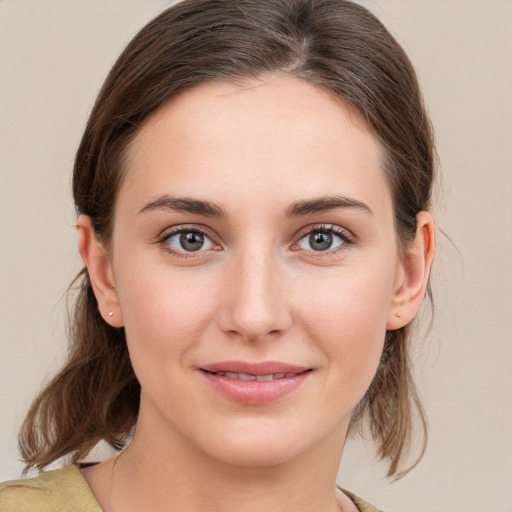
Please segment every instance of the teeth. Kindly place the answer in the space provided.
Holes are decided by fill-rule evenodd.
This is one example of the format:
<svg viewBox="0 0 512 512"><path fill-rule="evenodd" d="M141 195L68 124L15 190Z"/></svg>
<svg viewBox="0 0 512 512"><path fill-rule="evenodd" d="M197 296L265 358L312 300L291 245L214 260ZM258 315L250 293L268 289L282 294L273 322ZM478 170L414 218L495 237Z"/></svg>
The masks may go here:
<svg viewBox="0 0 512 512"><path fill-rule="evenodd" d="M225 372L220 371L215 374L219 376L224 376L233 379L245 381L270 381L276 379L280 379L294 377L296 374L292 372L290 373L286 373L282 372L273 374L257 375L247 374L243 373Z"/></svg>
<svg viewBox="0 0 512 512"><path fill-rule="evenodd" d="M256 380L259 381L268 381L273 380L274 376L271 374L267 374L269 375L260 375L256 376Z"/></svg>
<svg viewBox="0 0 512 512"><path fill-rule="evenodd" d="M256 376L254 375L239 373L238 376L239 379L243 381L252 381L256 380Z"/></svg>

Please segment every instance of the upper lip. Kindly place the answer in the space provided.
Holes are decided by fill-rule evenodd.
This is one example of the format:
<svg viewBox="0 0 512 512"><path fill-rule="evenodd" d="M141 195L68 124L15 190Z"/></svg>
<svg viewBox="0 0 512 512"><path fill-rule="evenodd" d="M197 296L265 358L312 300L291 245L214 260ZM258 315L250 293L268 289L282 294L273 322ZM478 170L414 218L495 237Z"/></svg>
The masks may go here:
<svg viewBox="0 0 512 512"><path fill-rule="evenodd" d="M278 361L266 361L258 363L252 363L241 361L224 361L205 365L200 367L200 369L208 372L215 373L222 372L239 373L251 375L265 375L281 373L292 374L298 374L311 369L307 367Z"/></svg>

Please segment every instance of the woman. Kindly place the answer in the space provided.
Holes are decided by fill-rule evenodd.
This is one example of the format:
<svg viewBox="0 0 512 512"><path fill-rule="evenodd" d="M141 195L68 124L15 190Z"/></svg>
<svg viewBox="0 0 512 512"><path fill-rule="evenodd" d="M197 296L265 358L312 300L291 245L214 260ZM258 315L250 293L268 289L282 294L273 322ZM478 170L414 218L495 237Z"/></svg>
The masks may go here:
<svg viewBox="0 0 512 512"><path fill-rule="evenodd" d="M26 466L41 469L66 454L78 463L102 438L123 452L118 456L92 466L72 465L30 480L7 483L0 487L0 510L130 511L135 510L275 510L368 511L377 510L334 484L347 434L366 422L392 477L401 477L411 435L413 407L424 417L414 388L408 360L409 326L425 296L434 249L434 226L429 210L434 170L433 138L413 69L404 52L374 16L360 6L344 0L185 0L153 19L129 44L108 76L92 112L75 160L73 191L78 214L79 249L84 262L71 332L71 352L66 366L32 404L19 439Z"/></svg>

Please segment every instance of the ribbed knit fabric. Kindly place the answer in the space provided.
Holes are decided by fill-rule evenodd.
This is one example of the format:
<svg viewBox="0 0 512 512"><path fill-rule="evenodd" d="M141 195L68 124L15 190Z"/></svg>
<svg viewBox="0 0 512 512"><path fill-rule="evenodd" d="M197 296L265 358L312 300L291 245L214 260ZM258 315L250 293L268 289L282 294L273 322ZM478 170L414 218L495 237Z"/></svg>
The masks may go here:
<svg viewBox="0 0 512 512"><path fill-rule="evenodd" d="M69 465L60 469L44 472L34 478L11 481L0 484L0 512L103 512L76 465Z"/></svg>

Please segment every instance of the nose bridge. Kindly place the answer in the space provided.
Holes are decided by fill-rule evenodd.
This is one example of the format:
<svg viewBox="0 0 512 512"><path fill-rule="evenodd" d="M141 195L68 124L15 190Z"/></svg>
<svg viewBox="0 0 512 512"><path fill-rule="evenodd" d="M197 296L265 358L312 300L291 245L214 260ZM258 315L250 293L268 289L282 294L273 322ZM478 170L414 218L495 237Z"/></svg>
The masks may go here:
<svg viewBox="0 0 512 512"><path fill-rule="evenodd" d="M262 244L254 244L258 247L242 249L234 258L231 267L232 274L230 280L228 298L225 304L223 314L223 330L237 333L245 339L254 341L263 337L268 334L286 330L292 321L286 298L283 270L278 259L271 247L261 247Z"/></svg>

